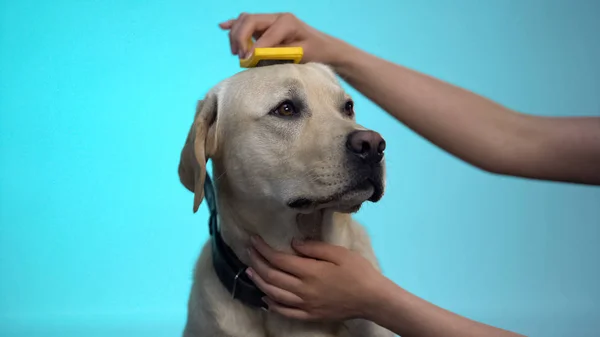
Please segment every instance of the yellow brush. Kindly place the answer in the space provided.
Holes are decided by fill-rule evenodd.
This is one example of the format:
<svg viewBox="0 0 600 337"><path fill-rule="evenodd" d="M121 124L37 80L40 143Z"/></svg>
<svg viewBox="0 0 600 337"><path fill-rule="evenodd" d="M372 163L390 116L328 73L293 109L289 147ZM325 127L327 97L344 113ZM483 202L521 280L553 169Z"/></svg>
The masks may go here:
<svg viewBox="0 0 600 337"><path fill-rule="evenodd" d="M253 54L248 58L244 59L240 59L240 67L245 68L249 68L286 63L299 63L303 56L303 51L302 47L274 47L270 48L255 48ZM249 49L251 49L253 45L253 39L249 38Z"/></svg>

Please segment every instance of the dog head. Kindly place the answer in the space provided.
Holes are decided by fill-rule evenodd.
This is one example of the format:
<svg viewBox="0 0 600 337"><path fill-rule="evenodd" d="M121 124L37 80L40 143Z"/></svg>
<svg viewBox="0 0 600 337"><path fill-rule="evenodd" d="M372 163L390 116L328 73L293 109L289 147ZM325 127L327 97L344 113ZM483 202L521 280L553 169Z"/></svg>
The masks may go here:
<svg viewBox="0 0 600 337"><path fill-rule="evenodd" d="M384 192L385 171L384 160L385 141L378 133L356 124L353 100L343 89L331 69L321 64L310 63L266 66L243 71L218 84L198 103L194 121L182 151L179 167L180 180L185 187L195 193L194 213L202 202L207 159L212 158L215 177L220 182L222 178L236 197L270 203L301 213L306 213L323 208L330 208L342 212L354 212L366 201L378 202Z"/></svg>

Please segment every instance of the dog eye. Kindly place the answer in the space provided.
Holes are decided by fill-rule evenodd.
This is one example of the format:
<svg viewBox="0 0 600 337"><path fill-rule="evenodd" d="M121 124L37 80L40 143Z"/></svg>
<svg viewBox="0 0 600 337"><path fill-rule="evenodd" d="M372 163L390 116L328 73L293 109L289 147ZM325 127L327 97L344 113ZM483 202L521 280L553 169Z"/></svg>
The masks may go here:
<svg viewBox="0 0 600 337"><path fill-rule="evenodd" d="M344 113L349 116L353 116L354 114L354 103L351 101L347 101L345 104L344 109Z"/></svg>
<svg viewBox="0 0 600 337"><path fill-rule="evenodd" d="M297 114L297 112L296 108L292 102L290 101L286 101L282 103L272 112L275 114L284 117L291 117Z"/></svg>

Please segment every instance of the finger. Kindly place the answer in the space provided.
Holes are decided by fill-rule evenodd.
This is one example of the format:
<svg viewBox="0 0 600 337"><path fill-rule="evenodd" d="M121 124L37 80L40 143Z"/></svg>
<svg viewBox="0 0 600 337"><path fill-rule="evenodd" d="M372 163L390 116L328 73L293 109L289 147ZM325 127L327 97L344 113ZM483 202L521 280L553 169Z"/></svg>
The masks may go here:
<svg viewBox="0 0 600 337"><path fill-rule="evenodd" d="M245 58L249 52L251 48L249 44L249 41L251 37L261 36L263 31L265 31L276 21L277 15L269 14L255 14L253 15L245 15L233 35L235 42L238 46L240 50L243 54Z"/></svg>
<svg viewBox="0 0 600 337"><path fill-rule="evenodd" d="M219 22L219 27L224 30L229 30L228 35L228 37L230 48L231 53L235 55L236 54L232 38L231 31L232 28L235 23L236 19L231 19L224 22L220 23Z"/></svg>
<svg viewBox="0 0 600 337"><path fill-rule="evenodd" d="M339 265L342 261L344 257L348 254L348 249L338 246L319 241L305 241L293 240L292 245L293 249L304 256L313 258L333 263Z"/></svg>
<svg viewBox="0 0 600 337"><path fill-rule="evenodd" d="M230 47L230 52L231 50L232 55L237 55L237 52L236 47L233 40L231 31L230 29L228 36L229 43Z"/></svg>
<svg viewBox="0 0 600 337"><path fill-rule="evenodd" d="M224 30L230 30L235 20L233 19L231 19L224 22L219 23L219 27Z"/></svg>
<svg viewBox="0 0 600 337"><path fill-rule="evenodd" d="M299 320L314 320L313 316L307 312L303 310L295 308L291 308L276 302L266 297L264 300L268 307L268 311L274 312L286 317Z"/></svg>
<svg viewBox="0 0 600 337"><path fill-rule="evenodd" d="M295 28L289 21L285 15L280 16L270 25L256 42L255 44L255 48L271 47L275 47L280 45L284 43L285 41L293 39L294 35Z"/></svg>
<svg viewBox="0 0 600 337"><path fill-rule="evenodd" d="M313 266L310 264L314 261L301 257L276 251L266 244L262 238L258 237L252 237L251 242L255 250L272 266L276 268L300 278L304 277L310 271Z"/></svg>
<svg viewBox="0 0 600 337"><path fill-rule="evenodd" d="M256 273L251 269L247 269L246 272L259 289L260 289L270 298L280 303L284 304L288 306L297 306L303 303L303 300L298 296L286 290L277 287L273 285L268 283L257 273Z"/></svg>
<svg viewBox="0 0 600 337"><path fill-rule="evenodd" d="M241 57L243 57L241 45L237 37L238 36L238 32L240 28L244 23L247 18L247 14L242 12L234 22L229 32L229 37L232 48L233 53Z"/></svg>
<svg viewBox="0 0 600 337"><path fill-rule="evenodd" d="M302 281L296 277L271 267L267 261L253 248L249 249L250 265L255 272L263 279L270 284L283 289L294 292L302 287Z"/></svg>

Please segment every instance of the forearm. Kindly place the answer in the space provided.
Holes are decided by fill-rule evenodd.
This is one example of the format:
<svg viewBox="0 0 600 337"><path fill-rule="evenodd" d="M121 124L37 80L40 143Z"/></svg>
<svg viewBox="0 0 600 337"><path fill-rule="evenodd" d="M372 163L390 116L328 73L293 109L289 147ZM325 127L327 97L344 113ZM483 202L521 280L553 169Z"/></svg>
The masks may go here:
<svg viewBox="0 0 600 337"><path fill-rule="evenodd" d="M516 337L521 335L471 320L448 311L434 305L407 292L390 281L386 279L373 296L373 302L366 307L365 318L403 337L468 337L472 336L501 337Z"/></svg>
<svg viewBox="0 0 600 337"><path fill-rule="evenodd" d="M501 160L492 156L500 156L497 151L491 151L506 141L505 134L513 131L520 121L521 116L489 100L455 86L382 59L352 47L346 46L347 51L342 54L335 68L343 79L401 122L436 145L464 160L472 164L489 170L490 163Z"/></svg>
<svg viewBox="0 0 600 337"><path fill-rule="evenodd" d="M436 145L463 160L484 170L494 173L540 179L600 184L600 118L579 118L563 119L533 116L515 112L484 97L429 76L392 63L352 47L340 41L339 56L332 64L339 75L352 86L404 124ZM557 167L557 160L562 162L563 167ZM579 150L571 152L575 146ZM563 144L555 148L556 143Z"/></svg>

